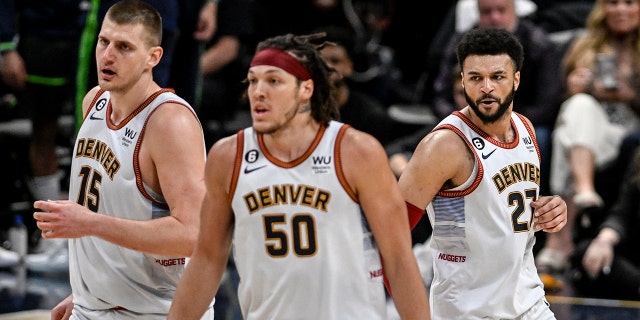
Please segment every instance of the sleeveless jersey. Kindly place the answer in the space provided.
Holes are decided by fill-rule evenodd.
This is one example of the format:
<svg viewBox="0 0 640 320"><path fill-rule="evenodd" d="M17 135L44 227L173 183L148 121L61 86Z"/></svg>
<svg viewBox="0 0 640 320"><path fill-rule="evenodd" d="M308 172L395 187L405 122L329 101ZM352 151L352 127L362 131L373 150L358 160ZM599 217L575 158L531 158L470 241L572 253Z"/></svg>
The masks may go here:
<svg viewBox="0 0 640 320"><path fill-rule="evenodd" d="M340 144L344 132L349 126L332 120L328 126L322 126L311 146L301 157L290 162L283 162L271 155L263 143L262 136L250 128L238 132L238 154L230 193L235 219L233 253L240 279L238 295L244 319L386 319L385 296L379 252L355 194L346 183L340 160Z"/></svg>
<svg viewBox="0 0 640 320"><path fill-rule="evenodd" d="M134 220L148 220L171 215L161 196L155 194L142 183L138 161L138 154L145 132L145 126L149 117L159 105L168 102L179 103L193 112L188 103L166 88L151 96L118 126L110 122L111 104L109 92L101 90L93 100L76 138L70 177L69 199L87 207L95 212L120 218ZM98 310L122 307L134 312L164 314L168 312L178 281L182 274L187 261L185 257L156 256L125 248L92 235L69 240L70 280L75 303L86 309Z"/></svg>
<svg viewBox="0 0 640 320"><path fill-rule="evenodd" d="M476 158L474 172L465 184L454 189L440 191L426 209L433 228L432 249L435 273L430 293L433 319L515 319L544 297L543 285L538 276L532 251L535 241L533 222L533 210L529 204L539 196L540 174L540 155L532 128L526 124L521 115L512 112L511 125L515 132L515 139L510 143L502 143L490 137L461 113L457 111L444 119L434 130L447 129L454 131L464 140Z"/></svg>

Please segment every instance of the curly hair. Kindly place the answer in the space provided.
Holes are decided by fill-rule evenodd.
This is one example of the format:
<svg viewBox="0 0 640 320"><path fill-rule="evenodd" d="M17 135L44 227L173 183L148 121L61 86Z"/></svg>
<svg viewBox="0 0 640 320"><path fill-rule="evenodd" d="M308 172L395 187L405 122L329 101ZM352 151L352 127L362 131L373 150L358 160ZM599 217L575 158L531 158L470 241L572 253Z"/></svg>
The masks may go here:
<svg viewBox="0 0 640 320"><path fill-rule="evenodd" d="M514 66L514 71L517 72L521 70L524 62L524 55L523 48L520 42L511 32L504 29L496 28L476 28L470 30L463 35L457 46L457 56L459 65L461 69L466 58L470 55L494 55L507 54L513 62Z"/></svg>

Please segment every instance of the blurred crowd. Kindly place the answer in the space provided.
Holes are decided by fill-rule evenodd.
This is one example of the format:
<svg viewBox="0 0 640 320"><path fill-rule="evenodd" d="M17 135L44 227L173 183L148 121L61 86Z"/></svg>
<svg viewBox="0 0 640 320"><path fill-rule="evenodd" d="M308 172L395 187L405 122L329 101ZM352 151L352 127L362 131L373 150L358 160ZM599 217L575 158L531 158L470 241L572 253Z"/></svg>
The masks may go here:
<svg viewBox="0 0 640 320"><path fill-rule="evenodd" d="M640 0L629 1L613 0L460 0L434 6L417 1L373 0L147 0L163 15L163 55L161 66L154 68L154 79L163 87L172 88L194 106L203 126L207 145L250 124L247 102L243 98L246 73L257 43L265 38L285 33L304 34L326 32L329 44L321 51L325 60L343 76L333 78L342 121L374 136L386 147L392 169L399 176L420 139L444 117L467 104L460 82L455 46L462 32L475 27L503 27L514 33L524 45L525 60L514 110L528 117L534 125L542 161L541 194L558 194L568 203L570 224L561 233L550 235L540 233L536 243L536 263L540 274L565 276L583 296L640 300L640 254L633 250L640 240L633 230L640 221L640 157L636 157L640 109ZM30 1L0 0L0 163L11 171L0 180L0 186L7 191L0 198L0 225L7 226L13 215L5 215L16 203L36 200L65 198L66 157L70 156L74 131L80 120L78 98L97 83L94 56L96 31L112 1L64 0ZM426 218L414 231L414 245L426 243L430 227ZM31 224L31 252L41 251L35 225ZM10 124L27 119L28 134L17 134ZM559 282L545 282L551 291Z"/></svg>

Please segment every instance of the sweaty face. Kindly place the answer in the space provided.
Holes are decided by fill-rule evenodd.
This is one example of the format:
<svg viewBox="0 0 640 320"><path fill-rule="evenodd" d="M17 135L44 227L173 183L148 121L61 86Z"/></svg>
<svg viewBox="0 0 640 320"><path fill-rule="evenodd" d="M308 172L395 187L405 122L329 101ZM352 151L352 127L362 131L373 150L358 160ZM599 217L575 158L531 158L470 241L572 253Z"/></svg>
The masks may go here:
<svg viewBox="0 0 640 320"><path fill-rule="evenodd" d="M126 91L136 83L144 73L151 73L151 69L158 63L159 57L152 54L153 50L160 47L149 48L145 43L145 31L143 26L139 24L131 25L119 25L108 19L105 19L101 29L96 47L96 55L98 82L102 89L110 91Z"/></svg>
<svg viewBox="0 0 640 320"><path fill-rule="evenodd" d="M519 84L520 73L514 71L513 63L509 56L505 54L499 55L473 55L466 58L463 65L463 83L465 94L465 99L477 117L485 124L492 123L502 118L511 107L515 93Z"/></svg>

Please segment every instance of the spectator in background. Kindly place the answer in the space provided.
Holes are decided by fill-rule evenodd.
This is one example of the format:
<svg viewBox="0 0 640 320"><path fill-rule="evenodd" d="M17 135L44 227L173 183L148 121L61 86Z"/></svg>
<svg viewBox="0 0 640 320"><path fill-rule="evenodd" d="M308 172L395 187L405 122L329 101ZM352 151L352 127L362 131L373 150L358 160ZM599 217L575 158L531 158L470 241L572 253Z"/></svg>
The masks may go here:
<svg viewBox="0 0 640 320"><path fill-rule="evenodd" d="M252 18L255 28L255 41L254 46L258 42L270 37L287 33L302 34L307 34L312 32L320 27L328 25L333 25L354 29L346 15L341 0L251 0L252 8ZM289 14L296 11L295 15Z"/></svg>
<svg viewBox="0 0 640 320"><path fill-rule="evenodd" d="M542 158L542 171L544 175L541 180L541 193L548 194L549 161L551 152L550 139L559 104L561 83L557 74L560 58L555 46L545 31L526 19L520 19L517 14L515 6L515 0L477 0L478 16L479 21L477 27L489 27L502 28L512 32L519 40L523 46L526 62L523 67L522 74L522 84L517 94L519 103L515 106L514 110L530 119L534 126ZM451 97L452 74L453 67L457 62L455 51L455 47L461 37L461 33L454 34L444 52L440 70L434 84L433 110L438 118L443 118L458 108Z"/></svg>
<svg viewBox="0 0 640 320"><path fill-rule="evenodd" d="M538 268L542 270L564 270L567 265L567 258L573 249L572 231L578 212L604 206L608 204L597 191L595 181L596 174L614 162L618 156L621 143L626 136L638 128L638 113L640 109L640 16L640 0L597 0L587 19L586 33L574 40L564 58L563 68L567 100L563 101L553 133L553 147L551 169L551 191L562 194L569 205L568 228L557 234L549 235L544 247L537 257ZM618 181L604 187L615 194L620 186ZM608 65L607 72L599 67L599 60Z"/></svg>
<svg viewBox="0 0 640 320"><path fill-rule="evenodd" d="M328 25L341 27L350 30L354 36L354 54L351 58L354 63L351 88L355 88L367 93L379 101L386 107L396 102L399 88L401 75L395 65L394 50L383 42L395 12L396 0L253 0L252 4L254 18L256 37L258 41L272 36L289 33L300 34L308 34ZM413 45L421 45L418 40ZM288 12L297 12L293 16Z"/></svg>
<svg viewBox="0 0 640 320"><path fill-rule="evenodd" d="M31 191L36 199L45 200L49 199L54 200L60 199L61 191L58 163L55 151L58 128L58 119L66 105L72 102L78 44L86 10L80 4L87 4L80 0L72 1L26 1L0 0L0 51L2 55L0 71L3 80L18 96L19 105L28 110L32 124L32 133L29 151L29 160L31 165L32 183Z"/></svg>
<svg viewBox="0 0 640 320"><path fill-rule="evenodd" d="M462 33L476 26L480 23L480 16L479 18L480 9L477 0L459 0L456 4L455 13L456 17L455 22L455 32ZM536 13L537 9L537 5L531 0L514 0L513 5L514 14L519 17L528 17ZM497 28L502 26L496 25ZM506 11L502 12L506 14Z"/></svg>
<svg viewBox="0 0 640 320"><path fill-rule="evenodd" d="M635 160L630 165L623 181L620 194L604 222L600 227L596 237L578 242L571 260L573 269L571 276L576 292L581 296L611 299L640 300L640 256L638 252L638 244L640 244L640 235L637 231L640 226L640 153L636 149Z"/></svg>
<svg viewBox="0 0 640 320"><path fill-rule="evenodd" d="M38 0L30 1L0 0L0 73L2 80L17 96L18 108L24 109L31 122L31 133L28 151L28 161L30 170L29 189L34 200L57 200L63 197L61 187L62 179L56 149L59 136L59 118L66 111L72 113L79 40L86 14L86 1L76 0ZM35 231L35 221L29 218L26 224ZM44 242L38 242L37 250L45 250ZM65 142L70 150L73 143L69 140ZM35 240L29 244L36 246ZM67 242L60 242L63 247Z"/></svg>
<svg viewBox="0 0 640 320"><path fill-rule="evenodd" d="M207 141L207 146L211 146L216 140L230 133L225 126L226 122L234 118L240 107L244 105L241 100L242 91L246 87L241 83L246 77L248 44L254 31L249 8L251 0L234 0L232 1L223 1L218 4L217 28L214 36L208 44L206 49L200 57L200 63L203 80L202 98L196 109L205 129L205 137ZM217 129L209 129L211 121L217 122Z"/></svg>
<svg viewBox="0 0 640 320"><path fill-rule="evenodd" d="M393 49L396 66L401 73L401 81L408 88L412 88L407 94L405 103L419 103L430 102L433 96L432 83L438 68L444 44L439 43L439 32L443 25L448 24L450 18L449 14L456 5L456 1L439 2L437 6L431 6L426 11L421 7L425 4L420 1L394 1L394 9L392 13L388 29L383 33L381 42ZM451 32L446 32L448 37Z"/></svg>
<svg viewBox="0 0 640 320"><path fill-rule="evenodd" d="M354 71L354 39L351 30L337 26L327 26L316 30L315 32L325 32L327 41L335 43L337 45L326 45L319 51L322 57L328 65L338 71L331 74L331 79L336 89L333 93L340 110L340 121L351 125L357 129L369 133L384 145L389 142L395 137L396 127L400 125L388 115L386 107L379 101L365 92L354 88L351 77Z"/></svg>

